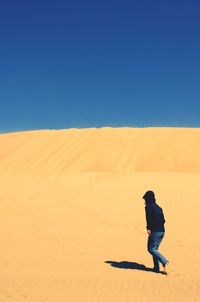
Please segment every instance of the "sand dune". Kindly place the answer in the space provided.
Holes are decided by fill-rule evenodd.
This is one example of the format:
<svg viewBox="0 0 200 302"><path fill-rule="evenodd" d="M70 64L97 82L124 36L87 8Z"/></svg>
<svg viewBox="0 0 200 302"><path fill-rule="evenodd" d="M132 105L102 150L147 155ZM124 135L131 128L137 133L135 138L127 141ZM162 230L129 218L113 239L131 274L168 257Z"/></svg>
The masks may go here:
<svg viewBox="0 0 200 302"><path fill-rule="evenodd" d="M129 128L103 128L101 129L74 129L54 131L33 131L0 135L0 209L1 219L0 238L1 242L0 263L0 301L7 302L56 302L111 302L151 302L155 301L174 302L199 302L200 289L199 252L200 248L199 223L200 169L200 129L156 128L133 129ZM170 274L166 276L149 271L153 261L146 250L147 237L145 227L144 203L141 197L148 188L154 190L159 204L163 207L166 218L166 236L160 249L171 262Z"/></svg>
<svg viewBox="0 0 200 302"><path fill-rule="evenodd" d="M27 172L57 174L65 174L73 171L77 172L88 171L133 172L200 172L200 133L200 129L168 128L92 128L90 129L74 129L54 131L33 131L0 135L0 164L2 169L11 172Z"/></svg>

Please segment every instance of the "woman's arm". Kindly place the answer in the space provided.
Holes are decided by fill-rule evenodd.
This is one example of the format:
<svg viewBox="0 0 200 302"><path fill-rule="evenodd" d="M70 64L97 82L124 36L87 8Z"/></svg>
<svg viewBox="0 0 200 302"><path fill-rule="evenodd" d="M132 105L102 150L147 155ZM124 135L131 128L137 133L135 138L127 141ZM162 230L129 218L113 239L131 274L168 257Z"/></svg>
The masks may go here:
<svg viewBox="0 0 200 302"><path fill-rule="evenodd" d="M145 208L146 216L146 225L147 223L146 227L148 234L151 234L152 220L152 213L151 208L146 206Z"/></svg>

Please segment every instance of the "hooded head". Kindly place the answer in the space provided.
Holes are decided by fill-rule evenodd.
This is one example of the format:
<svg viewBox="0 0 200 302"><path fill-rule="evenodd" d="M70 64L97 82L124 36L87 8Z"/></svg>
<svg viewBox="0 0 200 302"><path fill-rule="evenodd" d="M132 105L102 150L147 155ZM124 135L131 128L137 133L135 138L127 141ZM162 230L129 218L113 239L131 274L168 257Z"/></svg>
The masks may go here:
<svg viewBox="0 0 200 302"><path fill-rule="evenodd" d="M144 194L143 199L144 199L146 204L151 204L156 202L155 195L153 191L148 191Z"/></svg>

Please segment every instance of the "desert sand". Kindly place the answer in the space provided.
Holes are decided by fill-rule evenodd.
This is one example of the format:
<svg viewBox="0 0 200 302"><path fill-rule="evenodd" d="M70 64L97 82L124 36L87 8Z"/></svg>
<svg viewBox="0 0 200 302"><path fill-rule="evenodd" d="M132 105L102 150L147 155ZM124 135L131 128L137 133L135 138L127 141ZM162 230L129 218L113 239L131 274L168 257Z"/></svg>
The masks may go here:
<svg viewBox="0 0 200 302"><path fill-rule="evenodd" d="M199 234L200 224L199 214L200 208L200 129L180 128L100 128L32 131L0 134L0 239L1 243L0 260L0 302L134 302L174 301L187 302L198 302L200 295L200 238ZM154 190L157 202L164 210L166 221L166 235L159 249L170 262L170 275L155 274L149 270L152 266L152 259L146 249L147 238L143 194L148 190Z"/></svg>

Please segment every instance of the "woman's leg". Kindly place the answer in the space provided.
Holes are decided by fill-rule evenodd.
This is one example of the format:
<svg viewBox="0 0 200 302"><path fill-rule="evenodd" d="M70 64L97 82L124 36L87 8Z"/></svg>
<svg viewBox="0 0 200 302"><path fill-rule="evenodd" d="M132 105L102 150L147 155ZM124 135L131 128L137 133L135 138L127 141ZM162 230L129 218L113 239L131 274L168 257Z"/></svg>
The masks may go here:
<svg viewBox="0 0 200 302"><path fill-rule="evenodd" d="M160 267L159 266L159 262L155 256L152 256L153 260L153 265L154 263L153 269L155 272L159 272Z"/></svg>
<svg viewBox="0 0 200 302"><path fill-rule="evenodd" d="M162 232L152 232L152 233L148 238L148 252L153 256L154 268L157 269L159 268L159 264L158 261L162 263L163 267L168 262L166 258L160 253L158 252L158 248L164 236L164 233Z"/></svg>

